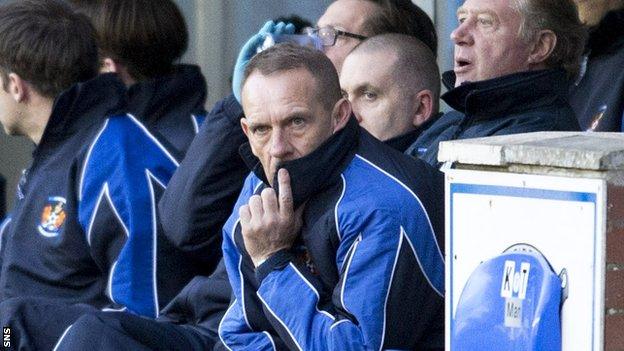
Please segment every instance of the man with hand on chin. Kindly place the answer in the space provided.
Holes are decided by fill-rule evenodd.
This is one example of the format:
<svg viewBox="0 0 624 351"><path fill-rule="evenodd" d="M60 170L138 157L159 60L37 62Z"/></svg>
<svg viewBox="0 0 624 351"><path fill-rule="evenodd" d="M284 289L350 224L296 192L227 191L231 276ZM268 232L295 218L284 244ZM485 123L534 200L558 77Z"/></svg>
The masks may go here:
<svg viewBox="0 0 624 351"><path fill-rule="evenodd" d="M342 98L337 74L329 59L320 52L283 43L253 57L245 71L242 87L242 103L245 114L240 123L250 142L240 152L252 171L246 180L232 215L224 227L223 249L224 261L234 296L219 328L220 341L229 349L285 349L325 350L340 349L443 349L443 298L444 262L435 237L442 229L442 190L439 173L420 161L414 161L380 142L357 125L347 100Z"/></svg>

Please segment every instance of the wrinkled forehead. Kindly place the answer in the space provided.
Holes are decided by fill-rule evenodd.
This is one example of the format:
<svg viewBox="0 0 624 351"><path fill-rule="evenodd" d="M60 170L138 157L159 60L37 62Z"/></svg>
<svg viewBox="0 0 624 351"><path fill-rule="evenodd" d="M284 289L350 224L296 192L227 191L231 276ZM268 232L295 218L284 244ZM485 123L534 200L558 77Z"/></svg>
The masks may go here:
<svg viewBox="0 0 624 351"><path fill-rule="evenodd" d="M277 112L295 107L313 109L318 102L314 97L318 91L318 87L315 79L310 72L302 68L274 72L266 75L257 70L253 71L246 80L242 90L243 107L247 116L251 118L257 115L261 115L266 114L266 111Z"/></svg>
<svg viewBox="0 0 624 351"><path fill-rule="evenodd" d="M515 0L466 0L463 5L458 8L457 13L460 14L488 14L503 19L510 19L513 17L518 17L519 13L515 9Z"/></svg>

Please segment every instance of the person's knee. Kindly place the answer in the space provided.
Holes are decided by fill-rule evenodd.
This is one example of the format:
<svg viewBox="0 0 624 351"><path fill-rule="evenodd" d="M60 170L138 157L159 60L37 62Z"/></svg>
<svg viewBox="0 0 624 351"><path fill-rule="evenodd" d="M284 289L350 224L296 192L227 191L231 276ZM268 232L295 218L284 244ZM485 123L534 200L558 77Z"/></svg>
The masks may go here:
<svg viewBox="0 0 624 351"><path fill-rule="evenodd" d="M85 346L94 344L99 336L104 335L104 329L109 328L110 321L104 316L99 313L89 313L78 318L72 325L68 327L59 339L55 348L55 350L77 350L81 349Z"/></svg>

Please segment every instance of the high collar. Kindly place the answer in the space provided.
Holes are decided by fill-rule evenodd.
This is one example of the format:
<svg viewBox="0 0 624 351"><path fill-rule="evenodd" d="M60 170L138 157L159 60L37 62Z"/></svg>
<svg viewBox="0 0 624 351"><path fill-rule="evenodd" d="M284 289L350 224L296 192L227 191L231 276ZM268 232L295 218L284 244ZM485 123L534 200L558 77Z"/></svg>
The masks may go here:
<svg viewBox="0 0 624 351"><path fill-rule="evenodd" d="M433 116L426 122L414 130L409 132L392 138L387 140L383 141L383 143L403 153L412 145L419 136L425 130L435 122L435 121L443 114L439 113Z"/></svg>
<svg viewBox="0 0 624 351"><path fill-rule="evenodd" d="M279 164L278 169L285 168L289 172L294 203L294 207L297 208L311 197L337 181L341 174L353 157L358 143L360 128L355 118L351 117L347 124L342 130L338 131L311 153L301 158ZM249 143L244 143L240 149L240 154L247 165L258 178L268 185L267 177L259 160L252 152ZM273 183L278 193L277 171Z"/></svg>
<svg viewBox="0 0 624 351"><path fill-rule="evenodd" d="M503 114L507 115L551 104L557 99L566 99L568 82L565 71L561 69L548 69L544 70L522 72L486 80L474 82L466 82L455 88L451 89L441 97L449 106L458 111L478 119L483 119ZM443 73L443 83L447 86L454 86L455 76L453 70Z"/></svg>
<svg viewBox="0 0 624 351"><path fill-rule="evenodd" d="M170 112L171 109L183 109L192 110L198 106L203 106L206 98L207 89L205 80L199 68L193 65L177 65L171 74L166 75L139 82L129 87L127 92L128 98L128 112L144 120L157 120L162 116Z"/></svg>
<svg viewBox="0 0 624 351"><path fill-rule="evenodd" d="M59 95L55 100L50 118L46 126L39 145L64 139L78 131L86 128L102 120L109 115L123 112L125 108L125 87L115 74L102 74L88 81L76 84Z"/></svg>
<svg viewBox="0 0 624 351"><path fill-rule="evenodd" d="M591 53L592 56L604 53L608 53L617 49L624 45L624 9L620 9L608 12L598 25L590 29L590 35L587 44L587 48Z"/></svg>

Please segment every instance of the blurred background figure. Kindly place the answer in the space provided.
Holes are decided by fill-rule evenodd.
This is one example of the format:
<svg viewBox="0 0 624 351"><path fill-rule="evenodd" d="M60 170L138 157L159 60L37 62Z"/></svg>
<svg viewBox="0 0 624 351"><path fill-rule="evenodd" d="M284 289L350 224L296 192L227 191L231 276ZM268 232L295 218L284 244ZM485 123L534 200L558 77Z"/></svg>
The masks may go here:
<svg viewBox="0 0 624 351"><path fill-rule="evenodd" d="M205 107L207 92L206 81L197 65L177 64L187 49L189 40L188 31L184 17L174 2L170 0L144 0L122 1L100 0L70 0L78 12L85 14L91 21L96 29L101 68L102 73L112 72L116 74L128 88L128 112L146 123L156 131L162 134L174 148L173 153L182 158L206 115Z"/></svg>
<svg viewBox="0 0 624 351"><path fill-rule="evenodd" d="M578 118L582 130L619 132L624 131L624 126L622 122L624 118L624 58L624 0L575 0L579 9L580 19L590 28L590 34L585 48L584 61L575 84L571 86L570 103Z"/></svg>

